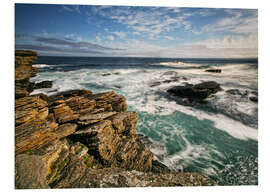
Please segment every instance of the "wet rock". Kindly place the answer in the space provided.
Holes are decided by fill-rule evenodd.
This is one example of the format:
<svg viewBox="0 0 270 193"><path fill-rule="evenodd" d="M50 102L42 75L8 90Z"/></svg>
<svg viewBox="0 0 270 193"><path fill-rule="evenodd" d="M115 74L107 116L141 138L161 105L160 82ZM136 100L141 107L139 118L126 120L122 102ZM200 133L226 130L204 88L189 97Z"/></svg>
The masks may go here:
<svg viewBox="0 0 270 193"><path fill-rule="evenodd" d="M204 99L217 92L221 90L221 88L219 84L213 81L207 81L209 82L205 82L198 84L194 85L188 84L190 85L180 86L176 86L171 88L166 92L172 93L178 96L183 98L198 99Z"/></svg>
<svg viewBox="0 0 270 193"><path fill-rule="evenodd" d="M53 84L53 82L51 81L41 81L43 82L35 83L33 89L35 90L36 89L47 88L51 88Z"/></svg>
<svg viewBox="0 0 270 193"><path fill-rule="evenodd" d="M153 87L155 87L160 85L163 84L167 84L173 82L178 82L180 78L178 77L170 77L172 78L162 81L153 82L148 86Z"/></svg>
<svg viewBox="0 0 270 193"><path fill-rule="evenodd" d="M100 75L104 76L108 76L112 74L110 73L104 73Z"/></svg>
<svg viewBox="0 0 270 193"><path fill-rule="evenodd" d="M102 73L101 76L105 76L116 75L120 75L122 73L118 72L113 72L115 73Z"/></svg>
<svg viewBox="0 0 270 193"><path fill-rule="evenodd" d="M233 95L243 95L243 93L238 89L228 89L230 90L226 90L226 93Z"/></svg>
<svg viewBox="0 0 270 193"><path fill-rule="evenodd" d="M250 101L255 102L257 103L258 101L258 97L256 96L250 96L249 99Z"/></svg>
<svg viewBox="0 0 270 193"><path fill-rule="evenodd" d="M223 71L220 69L207 69L204 71L208 72L217 73L221 73Z"/></svg>
<svg viewBox="0 0 270 193"><path fill-rule="evenodd" d="M154 82L149 85L151 87L155 87L161 85L161 82Z"/></svg>
<svg viewBox="0 0 270 193"><path fill-rule="evenodd" d="M120 85L114 85L115 88L120 89L123 87Z"/></svg>

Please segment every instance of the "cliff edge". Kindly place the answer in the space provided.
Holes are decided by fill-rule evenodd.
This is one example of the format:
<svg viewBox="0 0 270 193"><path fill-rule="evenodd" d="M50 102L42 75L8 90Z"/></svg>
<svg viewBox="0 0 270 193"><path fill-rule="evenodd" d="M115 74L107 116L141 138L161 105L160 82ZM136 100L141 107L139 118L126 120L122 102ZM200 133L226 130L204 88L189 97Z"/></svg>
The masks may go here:
<svg viewBox="0 0 270 193"><path fill-rule="evenodd" d="M113 91L95 94L88 90L74 90L63 92L53 96L49 96L42 94L30 95L34 88L34 84L28 80L37 74L37 70L32 65L37 56L36 52L19 50L15 52L15 189L38 188L78 188L101 187L135 187L158 186L185 186L218 185L208 178L196 173L177 173L169 169L161 163L154 159L153 153L142 143L136 133L136 125L138 121L138 113L127 111L126 97L117 95Z"/></svg>

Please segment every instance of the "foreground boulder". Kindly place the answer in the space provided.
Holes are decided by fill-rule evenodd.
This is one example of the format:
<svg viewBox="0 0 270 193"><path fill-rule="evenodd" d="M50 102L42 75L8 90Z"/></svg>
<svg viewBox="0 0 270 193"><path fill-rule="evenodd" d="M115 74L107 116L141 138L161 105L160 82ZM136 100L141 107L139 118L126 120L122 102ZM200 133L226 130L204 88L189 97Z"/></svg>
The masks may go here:
<svg viewBox="0 0 270 193"><path fill-rule="evenodd" d="M213 81L209 81L205 82L198 84L195 85L189 84L185 86L174 86L166 91L175 95L183 98L196 99L204 99L208 97L212 94L217 93L217 92L222 90L219 84Z"/></svg>

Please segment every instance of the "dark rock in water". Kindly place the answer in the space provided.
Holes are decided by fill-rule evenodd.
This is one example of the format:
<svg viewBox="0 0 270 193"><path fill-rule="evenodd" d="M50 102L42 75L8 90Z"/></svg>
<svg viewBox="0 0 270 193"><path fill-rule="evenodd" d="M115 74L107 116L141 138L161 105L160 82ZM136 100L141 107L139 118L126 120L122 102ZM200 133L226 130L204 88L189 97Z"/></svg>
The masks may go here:
<svg viewBox="0 0 270 193"><path fill-rule="evenodd" d="M252 94L256 96L258 96L258 91L251 91L251 95Z"/></svg>
<svg viewBox="0 0 270 193"><path fill-rule="evenodd" d="M203 82L199 84L194 85L194 88L198 90L200 90L207 89L211 91L211 93L215 93L222 90L220 86L221 85L216 82L212 81L206 81L208 82Z"/></svg>
<svg viewBox="0 0 270 193"><path fill-rule="evenodd" d="M103 73L102 76L106 76L113 75L111 73Z"/></svg>
<svg viewBox="0 0 270 193"><path fill-rule="evenodd" d="M164 73L163 72L162 76L172 76L170 75L177 76L178 74L178 73L174 71L168 71Z"/></svg>
<svg viewBox="0 0 270 193"><path fill-rule="evenodd" d="M161 85L161 82L154 82L152 83L148 86L153 87Z"/></svg>
<svg viewBox="0 0 270 193"><path fill-rule="evenodd" d="M181 78L184 80L188 80L188 78L184 77Z"/></svg>
<svg viewBox="0 0 270 193"><path fill-rule="evenodd" d="M228 89L230 90L226 90L226 93L233 95L242 95L243 93L239 91L241 90L237 89Z"/></svg>
<svg viewBox="0 0 270 193"><path fill-rule="evenodd" d="M41 81L43 82L35 83L34 88L35 89L47 88L51 88L53 83L52 81Z"/></svg>
<svg viewBox="0 0 270 193"><path fill-rule="evenodd" d="M247 98L250 92L248 90L242 91L238 89L229 89L231 90L226 90L226 93L231 94L229 95L240 96L242 98Z"/></svg>
<svg viewBox="0 0 270 193"><path fill-rule="evenodd" d="M121 89L123 87L119 85L114 85L115 88Z"/></svg>
<svg viewBox="0 0 270 193"><path fill-rule="evenodd" d="M185 86L176 86L171 88L166 92L172 93L183 98L198 99L204 99L213 94L221 90L222 90L219 84L213 81L207 81L209 82L204 82L199 84L193 85L190 84Z"/></svg>
<svg viewBox="0 0 270 193"><path fill-rule="evenodd" d="M207 69L204 71L208 72L219 73L221 73L222 70L220 69Z"/></svg>
<svg viewBox="0 0 270 193"><path fill-rule="evenodd" d="M258 102L258 97L256 96L251 96L250 95L249 100L253 102Z"/></svg>
<svg viewBox="0 0 270 193"><path fill-rule="evenodd" d="M166 79L168 80L154 82L149 85L151 87L159 86L160 85L164 83L165 84L167 84L173 82L178 82L179 81L179 77L173 77L170 79Z"/></svg>
<svg viewBox="0 0 270 193"><path fill-rule="evenodd" d="M119 72L116 72L112 73L106 73L100 74L103 76L117 75L118 75L122 74Z"/></svg>

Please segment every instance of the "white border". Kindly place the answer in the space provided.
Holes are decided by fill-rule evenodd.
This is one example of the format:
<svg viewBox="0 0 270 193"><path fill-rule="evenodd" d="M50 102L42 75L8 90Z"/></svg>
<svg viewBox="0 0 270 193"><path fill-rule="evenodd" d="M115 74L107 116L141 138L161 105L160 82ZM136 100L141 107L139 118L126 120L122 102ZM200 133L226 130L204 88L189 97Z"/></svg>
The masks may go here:
<svg viewBox="0 0 270 193"><path fill-rule="evenodd" d="M63 1L47 0L9 0L4 2L4 6L1 4L1 63L1 101L1 151L1 190L14 191L14 109L14 58L14 3L33 3L56 4L76 4L99 5L121 5L144 6L158 6L181 7L199 7L222 8L246 8L259 9L259 186L243 186L211 187L179 188L154 188L104 189L49 190L38 190L38 192L64 192L68 191L77 192L122 192L126 191L130 192L147 192L151 191L158 192L205 192L209 193L214 192L234 192L241 193L267 192L269 166L269 150L268 150L270 138L268 125L269 125L268 111L270 96L269 81L268 77L270 77L269 70L270 61L268 57L270 50L268 44L270 44L269 37L270 36L269 29L270 10L267 1L241 0L168 0L151 0L88 0L67 0ZM25 190L23 192L29 192Z"/></svg>

